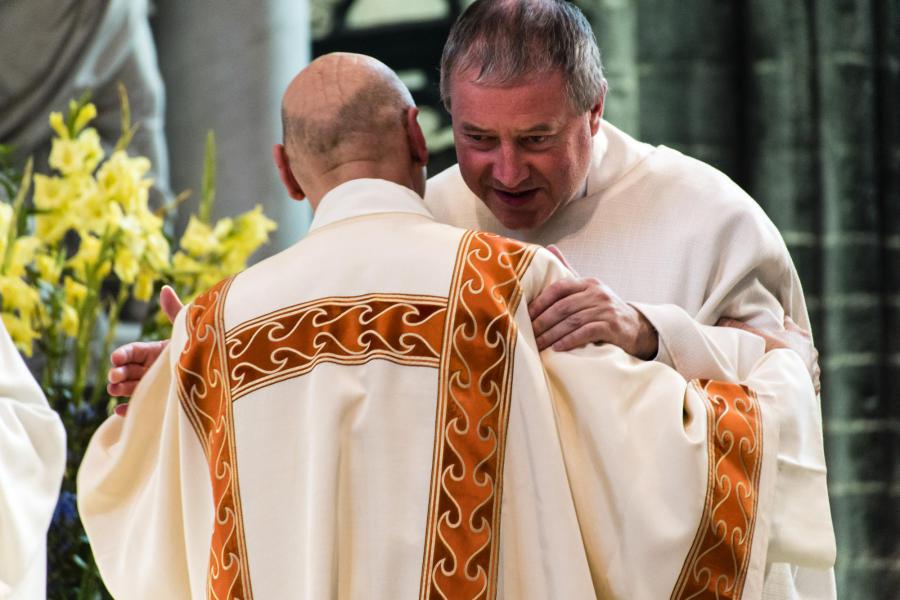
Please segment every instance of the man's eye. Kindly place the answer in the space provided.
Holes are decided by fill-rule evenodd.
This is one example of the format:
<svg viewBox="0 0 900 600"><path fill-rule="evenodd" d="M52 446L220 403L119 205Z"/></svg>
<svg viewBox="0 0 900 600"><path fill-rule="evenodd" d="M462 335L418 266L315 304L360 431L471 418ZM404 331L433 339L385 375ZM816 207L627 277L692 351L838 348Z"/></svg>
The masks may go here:
<svg viewBox="0 0 900 600"><path fill-rule="evenodd" d="M540 144L546 142L550 136L544 135L536 135L534 136L529 136L526 138L528 143L533 144Z"/></svg>
<svg viewBox="0 0 900 600"><path fill-rule="evenodd" d="M467 134L467 136L471 141L476 142L484 142L487 138L487 136L478 134Z"/></svg>

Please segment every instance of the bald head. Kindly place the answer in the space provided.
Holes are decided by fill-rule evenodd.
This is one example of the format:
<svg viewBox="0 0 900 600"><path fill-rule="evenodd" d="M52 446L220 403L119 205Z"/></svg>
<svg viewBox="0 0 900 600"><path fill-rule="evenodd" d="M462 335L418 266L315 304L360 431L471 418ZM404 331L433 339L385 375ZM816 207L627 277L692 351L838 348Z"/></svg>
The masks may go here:
<svg viewBox="0 0 900 600"><path fill-rule="evenodd" d="M308 198L315 209L322 196L335 187L351 179L370 178L383 179L406 186L420 194L424 194L427 151L421 130L416 120L417 112L411 94L391 69L371 57L356 54L334 53L316 59L295 77L284 94L282 105L284 144L275 146L274 158L283 182L292 198Z"/></svg>
<svg viewBox="0 0 900 600"><path fill-rule="evenodd" d="M283 96L282 111L285 145L292 164L297 163L327 171L350 161L380 160L391 150L402 144L406 126L405 110L415 106L411 95L395 73L382 63L370 57L356 54L334 53L316 59L293 79Z"/></svg>

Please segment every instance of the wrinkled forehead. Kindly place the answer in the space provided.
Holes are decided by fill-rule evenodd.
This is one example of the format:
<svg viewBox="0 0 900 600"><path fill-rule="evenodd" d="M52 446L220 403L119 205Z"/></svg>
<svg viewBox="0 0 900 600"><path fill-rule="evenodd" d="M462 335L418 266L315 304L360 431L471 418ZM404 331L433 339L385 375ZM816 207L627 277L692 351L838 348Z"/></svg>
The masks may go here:
<svg viewBox="0 0 900 600"><path fill-rule="evenodd" d="M464 126L486 130L514 130L529 131L539 126L558 127L578 114L571 107L562 75L557 70L502 84L485 83L478 80L477 73L464 71L453 76L451 90L451 112L455 126Z"/></svg>

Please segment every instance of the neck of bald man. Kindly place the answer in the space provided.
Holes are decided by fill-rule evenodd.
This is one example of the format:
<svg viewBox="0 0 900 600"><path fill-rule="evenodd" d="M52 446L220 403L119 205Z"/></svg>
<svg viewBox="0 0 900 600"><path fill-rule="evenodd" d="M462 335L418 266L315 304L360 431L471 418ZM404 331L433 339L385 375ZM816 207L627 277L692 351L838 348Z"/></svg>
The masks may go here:
<svg viewBox="0 0 900 600"><path fill-rule="evenodd" d="M331 191L343 184L354 180L375 179L387 181L403 186L417 193L414 168L409 157L399 160L379 160L367 159L349 160L324 171L312 179L308 186L307 197L313 210L317 209L323 198Z"/></svg>

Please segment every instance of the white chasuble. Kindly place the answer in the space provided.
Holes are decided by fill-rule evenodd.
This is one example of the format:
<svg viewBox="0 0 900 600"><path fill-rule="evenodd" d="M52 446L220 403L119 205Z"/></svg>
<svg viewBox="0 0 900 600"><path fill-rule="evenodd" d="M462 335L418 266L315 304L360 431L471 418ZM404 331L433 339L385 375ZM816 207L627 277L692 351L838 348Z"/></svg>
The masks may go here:
<svg viewBox="0 0 900 600"><path fill-rule="evenodd" d="M531 245L435 223L415 193L382 180L356 180L336 188L322 200L309 235L295 246L215 286L179 313L170 345L138 387L125 418L113 416L96 432L78 477L81 515L104 579L116 598L533 599L759 598L765 572L780 442L819 424L800 408L815 396L798 358L784 350L757 356L746 382L688 382L664 364L639 362L613 347L592 347L569 353L537 352L526 304L551 282L570 275L550 253ZM831 529L827 513L815 513L813 527Z"/></svg>
<svg viewBox="0 0 900 600"><path fill-rule="evenodd" d="M584 195L566 203L539 229L507 230L466 185L457 165L429 179L425 202L437 220L459 227L488 231L539 245L556 244L580 276L598 278L642 312L658 331L660 342L657 360L673 367L687 379L746 380L764 341L743 331L713 326L723 316L764 328L779 329L786 314L808 331L809 321L800 281L780 233L758 205L728 177L710 166L664 146L655 147L635 140L604 120L593 140L592 159ZM779 487L776 508L777 533L770 545L765 600L829 600L836 597L833 570L818 568L817 552L806 554L808 546L834 544L831 531L825 539L807 534L805 513L794 501L797 491ZM799 471L810 479L800 489L816 489L825 482L825 459L819 434L782 446L778 465L784 481L795 481Z"/></svg>
<svg viewBox="0 0 900 600"><path fill-rule="evenodd" d="M66 461L65 433L59 416L50 408L44 395L16 349L5 328L0 321L0 599L39 600L46 597L46 536L59 492Z"/></svg>

